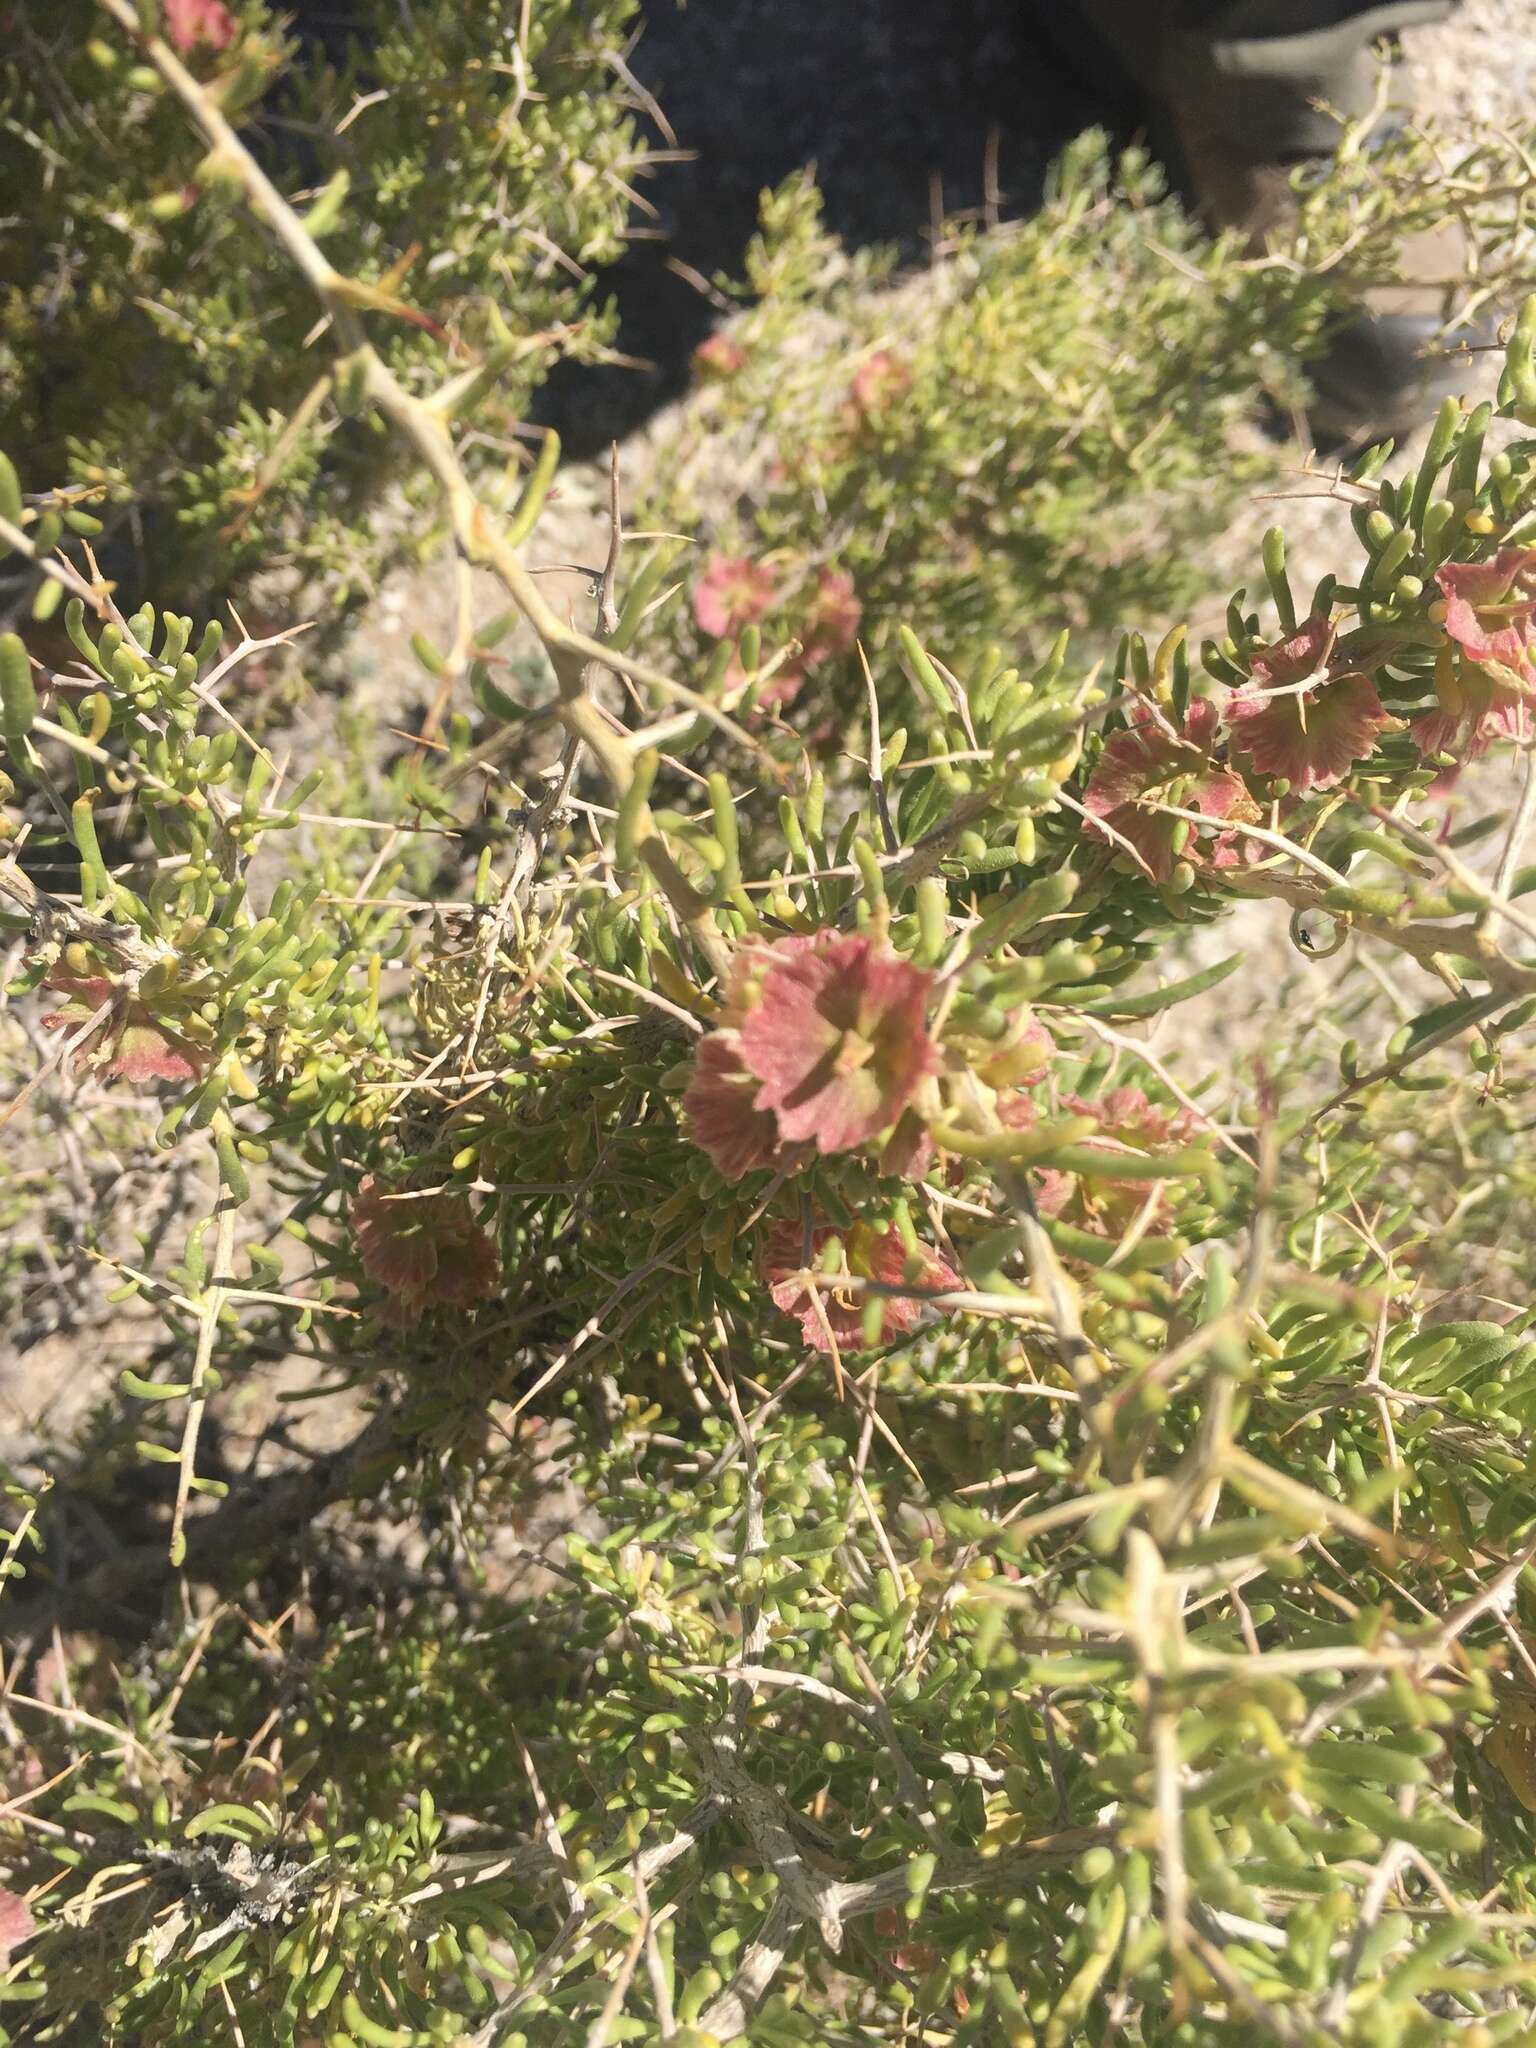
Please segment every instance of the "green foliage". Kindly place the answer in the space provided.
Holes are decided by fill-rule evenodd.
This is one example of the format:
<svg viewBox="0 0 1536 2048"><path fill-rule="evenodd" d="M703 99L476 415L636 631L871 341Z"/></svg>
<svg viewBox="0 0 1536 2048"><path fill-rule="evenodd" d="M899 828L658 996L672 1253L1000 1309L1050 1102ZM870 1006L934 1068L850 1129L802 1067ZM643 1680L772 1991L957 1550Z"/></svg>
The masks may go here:
<svg viewBox="0 0 1536 2048"><path fill-rule="evenodd" d="M1164 193L1159 170L1134 151L1111 167L1101 138L1088 133L1058 163L1038 214L995 231L951 228L939 268L887 290L892 257L844 251L822 226L815 186L799 177L769 195L740 291L748 309L712 345L710 392L668 448L653 523L689 530L704 520L716 547L770 567L775 596L762 621L765 652L814 628L815 575L828 568L851 576L871 650L889 645L902 621L920 620L962 670L996 646L1024 664L1043 659L1060 629L1118 632L1129 620L1173 617L1210 594L1209 553L1244 496L1273 474L1274 454L1244 426L1268 399L1283 410L1305 399L1297 369L1370 285L1391 275L1403 238L1443 218L1449 195L1477 227L1489 285L1529 275L1530 249L1496 147L1432 146L1415 133L1371 156L1355 141L1334 176L1302 193L1296 223L1258 259L1234 236L1207 241ZM855 663L837 663L846 711L860 698ZM697 661L713 647L683 630L678 653Z"/></svg>
<svg viewBox="0 0 1536 2048"><path fill-rule="evenodd" d="M497 576L553 680L534 703L499 664L500 620L423 662L476 705L389 760L354 716L308 775L252 736L229 699L261 647L149 602L130 615L51 530L56 497L0 479L11 543L59 597L75 661L0 642L7 843L0 893L30 1040L6 1114L33 1153L76 1173L104 1104L183 1177L175 1228L102 1255L159 1324L70 1444L46 1444L7 1480L3 2000L13 2041L285 2044L848 2043L1328 2043L1355 2048L1524 2039L1533 1984L1536 1317L1524 1281L1533 962L1520 798L1487 863L1441 825L1439 776L1530 732L1536 677L1536 301L1512 331L1498 408L1447 406L1409 474L1373 449L1345 481L1357 542L1305 602L1276 533L1197 663L1182 629L1084 665L1064 640L990 653L952 556L889 605L854 719L824 663L801 686L842 747L759 723L765 623L738 620L679 682L673 541L613 552L590 639L548 608L519 556L550 476L505 521L477 486L388 310L322 279L335 353L376 434L431 465L464 557ZM1209 1008L1273 990L1254 907L1350 949L1325 998L1279 1019L1265 1059L1239 1062ZM237 143L223 168L246 209L308 261L317 243ZM1383 957L1401 1012L1384 1031L1360 993ZM1179 941L1222 918L1219 959L1186 959ZM210 101L156 57L194 119ZM1124 219L1089 181L1111 248Z"/></svg>
<svg viewBox="0 0 1536 2048"><path fill-rule="evenodd" d="M278 566L320 578L340 601L370 590L382 559L421 540L422 515L370 525L383 483L400 472L375 421L360 419L326 356L308 341L315 304L158 77L93 0L46 7L21 0L0 62L0 181L8 195L0 243L0 403L11 453L27 480L61 486L169 601L193 602ZM482 11L435 0L404 13L384 0L349 10L353 28L333 60L297 47L282 18L258 0L243 0L235 41L186 53L240 133L257 138L266 170L294 194L328 262L397 307L380 319L380 342L403 379L421 389L493 359L499 370L494 401L480 412L490 472L515 494L523 466L513 434L530 394L561 354L591 357L608 332L580 277L618 254L640 152L610 59L623 47L632 0L543 0L525 11L527 37L495 38Z"/></svg>

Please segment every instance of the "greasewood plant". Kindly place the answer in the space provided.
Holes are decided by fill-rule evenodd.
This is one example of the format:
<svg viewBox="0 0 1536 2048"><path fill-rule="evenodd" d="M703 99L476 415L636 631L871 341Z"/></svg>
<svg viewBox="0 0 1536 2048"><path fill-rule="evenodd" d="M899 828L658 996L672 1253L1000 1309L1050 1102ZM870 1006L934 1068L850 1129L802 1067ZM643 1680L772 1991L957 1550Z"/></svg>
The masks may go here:
<svg viewBox="0 0 1536 2048"><path fill-rule="evenodd" d="M840 2043L1495 2043L1527 2039L1532 2005L1536 1341L1520 1264L1468 1230L1530 1206L1521 1164L1536 960L1524 843L1536 805L1536 300L1512 323L1497 403L1447 404L1406 472L1380 447L1339 478L1357 544L1310 590L1294 585L1280 533L1198 654L1182 628L1080 667L1063 635L1023 666L894 616L865 643L857 575L809 563L810 623L778 635L755 551L703 565L679 628L673 541L625 542L618 472L589 631L553 608L525 559L554 470L546 461L505 516L466 458L464 418L493 365L395 359L398 314L338 264L231 125L187 27L225 10L101 0L108 56L151 71L311 300L327 391L431 481L462 561L498 579L510 613L435 651L442 736L393 763L295 763L240 718L241 671L266 643L146 601L130 612L85 546L61 546L55 485L0 461L0 541L53 590L74 656L0 637L9 855L0 876L30 1049L1 1114L73 1173L80 1146L160 1147L206 1195L173 1250L101 1251L161 1333L72 1451L8 1487L4 2011L14 2041L291 2044ZM1258 901L1312 945L1387 967L1405 1011L1381 1047L1350 1041L1323 1101L1299 1058L1206 1074L1181 1057L1179 1007L1255 971L1245 950L1191 969L1183 937ZM1525 771L1490 870L1442 814L1444 783L1513 750ZM320 1444L271 1426L247 1466L230 1459L241 1406L282 1368ZM550 687L524 702L494 651L511 620L540 644ZM805 746L767 713L791 676L796 708L836 722ZM694 626L722 650L685 674L663 655ZM1447 1153L1479 1197L1447 1200ZM434 893L466 837L456 896Z"/></svg>

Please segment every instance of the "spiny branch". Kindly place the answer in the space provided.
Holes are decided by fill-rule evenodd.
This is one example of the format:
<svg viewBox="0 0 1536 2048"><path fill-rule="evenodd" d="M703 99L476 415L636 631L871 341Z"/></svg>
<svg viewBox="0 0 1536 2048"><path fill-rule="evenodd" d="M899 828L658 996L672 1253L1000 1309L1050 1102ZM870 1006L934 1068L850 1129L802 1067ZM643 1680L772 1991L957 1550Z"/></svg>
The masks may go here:
<svg viewBox="0 0 1536 2048"><path fill-rule="evenodd" d="M466 561L492 570L547 652L559 692L558 714L570 734L588 748L620 802L634 782L634 752L628 738L610 726L588 693L590 664L608 667L684 702L758 753L751 738L711 702L644 661L580 632L562 621L542 596L538 584L471 486L437 404L410 394L368 341L360 310L386 304L384 295L337 272L206 91L162 37L146 32L129 0L99 1L134 40L184 104L229 175L239 182L250 210L264 223L324 306L335 347L361 381L364 393L419 457L442 491L457 546ZM730 954L707 905L677 865L646 803L638 806L636 848L713 972L724 974Z"/></svg>

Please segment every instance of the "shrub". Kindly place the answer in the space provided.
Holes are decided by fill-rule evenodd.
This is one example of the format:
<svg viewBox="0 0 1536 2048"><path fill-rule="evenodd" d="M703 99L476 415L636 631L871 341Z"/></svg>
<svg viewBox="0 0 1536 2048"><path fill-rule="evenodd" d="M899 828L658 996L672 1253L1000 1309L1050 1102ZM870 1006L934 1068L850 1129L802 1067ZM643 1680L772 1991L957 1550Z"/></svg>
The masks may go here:
<svg viewBox="0 0 1536 2048"><path fill-rule="evenodd" d="M1295 227L1257 259L1233 235L1207 241L1163 192L1160 172L1134 151L1111 167L1101 137L1089 133L1065 152L1037 215L998 231L956 226L934 271L888 290L893 256L846 252L821 226L815 187L797 178L770 196L738 290L748 309L705 346L706 398L664 444L652 523L708 533L713 546L674 641L680 659L707 660L721 638L712 564L748 563L764 581L736 624L760 624L767 652L793 642L765 680L759 701L769 710L794 703L807 673L840 686L845 710L863 697L851 643L855 626L873 653L914 617L943 638L952 666L969 667L994 647L1039 662L1065 627L1094 644L1147 617L1171 620L1211 593L1210 553L1244 497L1276 474L1277 452L1248 430L1264 400L1287 409L1306 397L1297 371L1369 286L1391 275L1403 240L1453 207L1475 226L1478 275L1458 302L1474 307L1530 272L1530 247L1499 150L1411 133L1375 153L1353 132L1331 177L1301 192ZM842 630L823 616L830 588L841 592Z"/></svg>
<svg viewBox="0 0 1536 2048"><path fill-rule="evenodd" d="M369 520L391 471L389 439L357 411L310 333L315 311L303 280L243 210L220 153L189 128L159 73L115 36L95 0L46 7L18 0L0 67L0 173L9 218L0 233L0 400L12 456L24 473L49 479L171 601L192 602L278 567L320 580L331 604L370 590L384 558L418 540L421 517ZM300 204L313 243L380 313L379 343L408 388L437 388L445 345L473 391L475 367L495 366L494 395L478 414L487 487L522 488L518 425L531 392L562 353L591 357L610 329L582 279L618 253L641 155L614 66L632 13L631 0L550 0L508 15L504 38L482 11L431 0L409 9L360 0L335 51L304 49L263 1L169 0L162 10L174 56L208 80L216 103Z"/></svg>
<svg viewBox="0 0 1536 2048"><path fill-rule="evenodd" d="M880 659L853 772L744 730L727 656L696 690L639 652L668 557L611 552L589 637L551 611L517 552L539 492L508 523L478 496L432 403L390 360L347 282L319 276L318 297L359 402L434 470L466 558L490 569L548 657L559 759L540 756L537 721L449 719L444 747L385 771L343 759L295 786L229 706L255 646L150 603L133 613L69 562L0 464L5 537L63 592L71 674L0 638L0 711L17 841L51 810L81 856L78 900L0 866L43 1046L6 1118L41 1102L66 1171L108 1104L206 1188L176 1260L122 1259L122 1288L158 1309L165 1334L67 1456L9 1488L5 1985L17 2039L381 2043L954 2041L1413 2042L1520 2039L1531 1989L1532 1311L1518 1296L1447 1314L1444 1191L1384 1140L1433 1079L1444 1102L1410 1125L1524 1198L1509 1164L1536 990L1518 804L1490 879L1437 829L1438 783L1498 744L1530 748L1536 601L1536 301L1512 332L1498 407L1447 405L1406 475L1375 450L1346 481L1359 547L1310 593L1294 589L1278 532L1197 669L1181 631L1083 671L1060 642L1026 674L898 627ZM1393 968L1410 1012L1377 1059L1354 1046L1331 1101L1292 1062L1207 1073L1140 1033L1255 958L1166 975L1174 933L1256 900ZM162 43L142 44L266 225L309 263L303 228ZM469 790L511 758L530 788L483 817L474 877L445 905L418 843L465 827ZM322 1442L264 1422L241 1457L241 1403L289 1366ZM898 656L914 708L904 742L877 729ZM757 602L750 564L711 587L727 624ZM497 691L481 635L445 671Z"/></svg>

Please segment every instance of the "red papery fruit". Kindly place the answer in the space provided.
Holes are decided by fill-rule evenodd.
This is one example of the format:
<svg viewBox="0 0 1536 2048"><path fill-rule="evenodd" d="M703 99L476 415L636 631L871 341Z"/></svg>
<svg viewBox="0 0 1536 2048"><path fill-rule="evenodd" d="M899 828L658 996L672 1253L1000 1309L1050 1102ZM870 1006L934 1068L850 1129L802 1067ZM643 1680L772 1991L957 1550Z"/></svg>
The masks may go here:
<svg viewBox="0 0 1536 2048"><path fill-rule="evenodd" d="M1434 573L1445 600L1444 630L1472 662L1503 666L1536 681L1532 662L1536 649L1536 549L1505 548L1483 563L1447 563Z"/></svg>
<svg viewBox="0 0 1536 2048"><path fill-rule="evenodd" d="M14 1950L36 1932L36 1922L26 1901L18 1894L8 1889L0 1889L0 1967L7 1965Z"/></svg>
<svg viewBox="0 0 1536 2048"><path fill-rule="evenodd" d="M746 557L716 554L710 556L693 591L693 609L700 628L715 638L734 637L761 620L777 598L777 585L773 570Z"/></svg>
<svg viewBox="0 0 1536 2048"><path fill-rule="evenodd" d="M1034 1198L1042 1214L1057 1216L1081 1229L1101 1236L1122 1236L1150 1201L1153 1224L1167 1212L1167 1189L1160 1181L1138 1176L1134 1159L1126 1157L1123 1171L1115 1171L1116 1155L1125 1147L1154 1157L1189 1143L1199 1131L1198 1119L1183 1109L1171 1110L1152 1102L1142 1089L1128 1084L1094 1100L1068 1095L1060 1103L1063 1114L1095 1117L1101 1129L1080 1143L1080 1148L1104 1154L1104 1172L1081 1176L1048 1168L1035 1175ZM1036 1120L1032 1109L1007 1120L1026 1129Z"/></svg>
<svg viewBox="0 0 1536 2048"><path fill-rule="evenodd" d="M441 1191L419 1196L403 1194L373 1175L365 1177L351 1208L350 1219L364 1273L393 1297L383 1312L387 1321L412 1323L431 1307L467 1308L495 1293L501 1278L498 1251L488 1232L474 1221L465 1196Z"/></svg>
<svg viewBox="0 0 1536 2048"><path fill-rule="evenodd" d="M836 1273L808 1280L805 1268L813 1269L835 1230L825 1224L812 1229L808 1261L803 1226L793 1219L780 1219L769 1228L762 1245L758 1268L776 1306L799 1322L805 1342L814 1350L843 1352L864 1348L864 1293L841 1289ZM892 1229L859 1224L844 1235L846 1275L897 1289L945 1290L961 1285L960 1277L938 1253L923 1245L918 1248L912 1272L900 1236ZM894 1293L884 1298L883 1338L905 1336L916 1325L924 1306L921 1298Z"/></svg>
<svg viewBox="0 0 1536 2048"><path fill-rule="evenodd" d="M1016 1024L1013 1037L985 1059L980 1068L980 1075L987 1085L999 1090L1011 1088L1033 1088L1046 1078L1056 1053L1055 1041L1045 1026L1030 1015L1020 1024Z"/></svg>
<svg viewBox="0 0 1536 2048"><path fill-rule="evenodd" d="M879 1161L879 1171L883 1175L914 1181L924 1179L936 1162L936 1148L923 1120L913 1110L907 1110L883 1146Z"/></svg>
<svg viewBox="0 0 1536 2048"><path fill-rule="evenodd" d="M734 1180L755 1169L773 1165L779 1152L777 1121L771 1113L754 1107L759 1082L741 1060L737 1032L723 1029L703 1038L696 1049L693 1072L682 1100L694 1142L708 1154L722 1177Z"/></svg>
<svg viewBox="0 0 1536 2048"><path fill-rule="evenodd" d="M940 1057L923 1018L933 974L913 966L875 936L824 931L742 948L731 969L721 1027L700 1040L683 1100L692 1135L728 1179L762 1166L783 1164L784 1147L814 1145L824 1154L851 1150L899 1124L891 1156L915 1162L926 1156L921 1122L905 1115L920 1083L937 1069Z"/></svg>
<svg viewBox="0 0 1536 2048"><path fill-rule="evenodd" d="M1355 763L1371 756L1379 734L1400 724L1385 709L1370 678L1361 672L1320 678L1316 688L1279 695L1243 688L1228 700L1225 713L1235 747L1248 758L1257 772L1286 779L1297 794L1337 784Z"/></svg>
<svg viewBox="0 0 1536 2048"><path fill-rule="evenodd" d="M1334 640L1333 628L1327 618L1315 614L1284 639L1254 653L1248 662L1253 682L1268 690L1290 687L1313 675L1324 660Z"/></svg>
<svg viewBox="0 0 1536 2048"><path fill-rule="evenodd" d="M913 380L910 367L891 351L881 350L869 356L854 374L849 389L849 409L860 422L866 421L883 412L910 390Z"/></svg>
<svg viewBox="0 0 1536 2048"><path fill-rule="evenodd" d="M221 0L164 0L164 16L167 35L177 49L185 55L201 45L221 51L233 42L238 32L238 24Z"/></svg>
<svg viewBox="0 0 1536 2048"><path fill-rule="evenodd" d="M1477 758L1496 740L1528 741L1536 728L1532 715L1536 700L1536 550L1504 549L1484 563L1445 564L1435 575L1445 599L1444 627L1449 641L1435 667L1437 709L1416 719L1411 729L1413 740L1426 757L1450 752L1463 760Z"/></svg>
<svg viewBox="0 0 1536 2048"><path fill-rule="evenodd" d="M106 1004L109 1012L71 1054L71 1066L75 1072L92 1071L105 1080L119 1078L138 1084L154 1080L185 1081L197 1079L206 1071L209 1055L167 1024L152 1002L126 990L108 975L74 975L58 970L47 975L43 987L69 998L64 1007L41 1017L44 1028L69 1033L80 1030Z"/></svg>
<svg viewBox="0 0 1536 2048"><path fill-rule="evenodd" d="M1438 708L1415 719L1409 729L1412 740L1426 759L1449 753L1463 762L1481 757L1495 741L1529 742L1536 730L1532 712L1536 707L1536 681L1524 684L1510 671L1482 665L1447 650L1448 659L1437 663L1435 682Z"/></svg>
<svg viewBox="0 0 1536 2048"><path fill-rule="evenodd" d="M1128 844L1157 882L1169 881L1177 858L1204 859L1217 866L1234 865L1241 856L1237 833L1217 831L1213 838L1201 839L1187 821L1167 816L1160 804L1197 812L1214 823L1253 821L1259 812L1242 780L1212 758L1219 712L1210 700L1192 702L1181 729L1149 704L1139 703L1132 710L1128 727L1107 739L1083 795L1088 833L1122 850Z"/></svg>
<svg viewBox="0 0 1536 2048"><path fill-rule="evenodd" d="M741 344L721 332L714 332L695 348L691 358L693 370L696 376L713 380L724 380L736 375L745 365L748 356Z"/></svg>
<svg viewBox="0 0 1536 2048"><path fill-rule="evenodd" d="M1382 707L1373 682L1362 673L1317 674L1333 645L1334 629L1325 617L1312 616L1286 638L1251 656L1251 682L1229 697L1224 712L1234 746L1248 758L1257 772L1287 779L1297 793L1338 783L1353 764L1373 752L1378 732L1396 723Z"/></svg>
<svg viewBox="0 0 1536 2048"><path fill-rule="evenodd" d="M760 1082L754 1107L774 1113L781 1144L812 1143L825 1155L858 1147L898 1121L922 1081L937 1069L938 1055L923 1015L934 975L909 963L875 936L822 931L810 939L792 938L755 951L744 980L753 997L739 1028L741 1061Z"/></svg>
<svg viewBox="0 0 1536 2048"><path fill-rule="evenodd" d="M826 660L847 654L855 645L863 609L856 595L852 577L845 572L829 569L818 571L813 598L800 634L804 667L811 668Z"/></svg>
<svg viewBox="0 0 1536 2048"><path fill-rule="evenodd" d="M761 713L782 710L795 700L807 679L803 662L796 660L782 660L759 685L754 708ZM733 691L741 691L749 679L734 654L727 666L724 682L724 692L728 702Z"/></svg>

